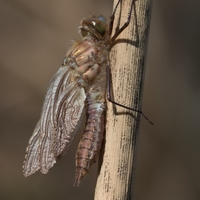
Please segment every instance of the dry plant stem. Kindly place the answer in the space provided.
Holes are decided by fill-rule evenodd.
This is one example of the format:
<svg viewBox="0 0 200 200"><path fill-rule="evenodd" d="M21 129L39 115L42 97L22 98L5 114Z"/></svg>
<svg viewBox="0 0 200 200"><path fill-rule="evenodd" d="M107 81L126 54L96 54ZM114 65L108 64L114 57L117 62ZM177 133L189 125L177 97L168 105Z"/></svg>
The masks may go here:
<svg viewBox="0 0 200 200"><path fill-rule="evenodd" d="M97 181L95 196L95 200L126 200L131 199L131 188L133 177L133 170L135 146L135 137L137 134L139 126L139 121L140 115L136 113L117 106L113 106L109 101L108 106L106 126L105 144L104 155L103 153L102 163ZM128 27L120 35L117 39L116 43L112 49L110 56L112 76L113 94L114 100L130 107L141 110L141 103L144 69L147 47L147 42L150 19L150 14L151 0L137 0L133 9L131 21ZM122 3L121 17L120 22L121 26L126 20L132 0L124 0ZM118 21L120 10L119 8L115 17L114 31ZM114 6L117 1L115 0Z"/></svg>

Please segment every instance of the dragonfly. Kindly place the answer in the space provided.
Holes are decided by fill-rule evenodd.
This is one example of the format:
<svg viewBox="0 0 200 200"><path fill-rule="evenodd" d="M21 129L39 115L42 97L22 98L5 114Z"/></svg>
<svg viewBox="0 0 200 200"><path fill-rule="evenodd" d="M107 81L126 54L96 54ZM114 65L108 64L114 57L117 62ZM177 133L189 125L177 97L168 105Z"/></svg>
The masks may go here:
<svg viewBox="0 0 200 200"><path fill-rule="evenodd" d="M37 124L29 141L23 166L23 173L25 177L29 176L39 170L45 175L49 170L57 161L61 157L66 153L74 137L77 132L84 117L86 114L86 123L84 132L78 146L76 154L76 163L75 186L79 186L80 182L88 172L91 166L96 162L101 146L104 135L106 104L106 94L109 101L117 105L140 113L146 118L141 111L125 106L113 100L110 94L110 85L111 73L109 63L109 53L115 40L120 34L129 24L134 3L133 1L128 15L127 22L120 28L116 31L111 38L116 10L122 0L119 0L114 10L110 20L110 24L107 23L105 17L101 15L97 17L93 16L83 19L80 24L79 29L83 39L80 43L75 42L67 53L63 61L61 66L50 82L43 105L41 116Z"/></svg>

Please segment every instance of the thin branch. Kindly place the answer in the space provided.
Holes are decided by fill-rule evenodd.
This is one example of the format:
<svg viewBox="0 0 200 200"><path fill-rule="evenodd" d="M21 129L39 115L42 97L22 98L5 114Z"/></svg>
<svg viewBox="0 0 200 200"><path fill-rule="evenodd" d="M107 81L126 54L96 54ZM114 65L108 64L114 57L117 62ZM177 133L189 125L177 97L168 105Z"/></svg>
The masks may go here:
<svg viewBox="0 0 200 200"><path fill-rule="evenodd" d="M138 132L140 118L140 114L112 104L108 102L107 120L106 125L105 146L100 170L97 182L95 194L95 200L104 200L117 199L124 200L131 199L131 188L133 177L133 168L136 136ZM146 56L148 32L149 29L151 0L137 0L134 6L129 26L116 39L115 44L111 51L110 57L111 63L113 94L114 100L126 106L139 110L141 110L141 100L143 84L144 70L144 65ZM114 27L118 26L118 21L122 26L127 18L132 0L122 0L122 9L119 8L116 13ZM120 15L122 19L118 19ZM115 5L117 0L115 0L114 6Z"/></svg>

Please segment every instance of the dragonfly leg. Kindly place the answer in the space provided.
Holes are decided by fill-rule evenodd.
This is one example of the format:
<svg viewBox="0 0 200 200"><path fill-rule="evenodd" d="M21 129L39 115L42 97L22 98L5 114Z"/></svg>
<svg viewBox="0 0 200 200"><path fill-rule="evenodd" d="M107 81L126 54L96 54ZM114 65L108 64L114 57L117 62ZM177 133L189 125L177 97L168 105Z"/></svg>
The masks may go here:
<svg viewBox="0 0 200 200"><path fill-rule="evenodd" d="M109 101L114 104L116 105L127 109L141 114L150 124L154 125L144 114L142 111L126 106L115 101L113 99L111 96L111 70L109 66L107 64L106 71L106 81L107 97L108 101Z"/></svg>

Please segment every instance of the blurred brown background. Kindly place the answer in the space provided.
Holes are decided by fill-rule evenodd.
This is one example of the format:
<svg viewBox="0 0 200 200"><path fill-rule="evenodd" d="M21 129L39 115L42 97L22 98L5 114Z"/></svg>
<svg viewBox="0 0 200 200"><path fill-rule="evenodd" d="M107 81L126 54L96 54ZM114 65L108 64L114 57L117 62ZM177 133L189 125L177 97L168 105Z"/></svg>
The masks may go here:
<svg viewBox="0 0 200 200"><path fill-rule="evenodd" d="M75 152L80 136L76 137L68 153L45 176L39 172L28 178L23 177L21 168L28 140L39 118L44 97L48 83L61 64L63 58L70 44L71 39L81 39L77 31L78 26L81 18L89 16L89 11L95 15L102 14L107 17L111 16L112 0L59 0L55 1L41 0L28 1L22 0L0 0L0 89L1 93L0 104L0 200L42 200L46 199L51 200L57 199L62 200L92 200L94 194L96 165L92 168L90 173L82 182L79 188L73 188L75 169ZM200 0L182 1L176 1L154 0L153 5L152 15L143 99L143 111L156 125L152 126L142 118L140 130L133 198L135 200L200 200L200 90Z"/></svg>

